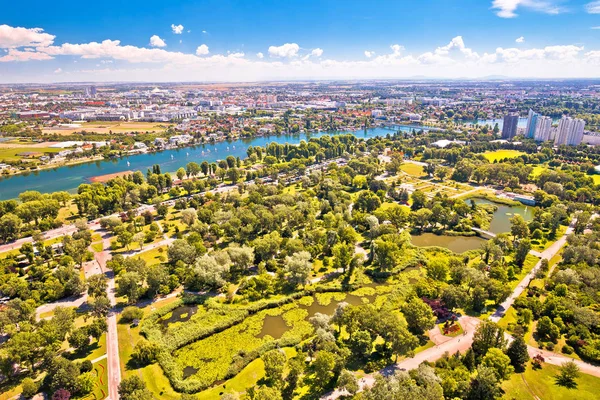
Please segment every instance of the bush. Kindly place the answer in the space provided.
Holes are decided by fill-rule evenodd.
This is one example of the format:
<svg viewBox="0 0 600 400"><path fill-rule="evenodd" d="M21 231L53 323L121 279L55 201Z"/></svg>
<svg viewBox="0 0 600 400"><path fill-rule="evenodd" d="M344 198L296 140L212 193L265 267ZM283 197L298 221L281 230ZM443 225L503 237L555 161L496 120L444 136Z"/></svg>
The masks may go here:
<svg viewBox="0 0 600 400"><path fill-rule="evenodd" d="M93 365L91 361L89 360L85 360L81 363L80 368L81 373L89 372L93 370Z"/></svg>
<svg viewBox="0 0 600 400"><path fill-rule="evenodd" d="M22 389L23 389L22 393L25 398L30 398L34 396L37 392L38 391L38 387L36 383L33 379L28 377L29 378L25 378L22 382Z"/></svg>
<svg viewBox="0 0 600 400"><path fill-rule="evenodd" d="M130 323L134 321L136 319L140 319L142 318L144 314L143 310L142 310L137 307L133 306L129 306L125 308L121 314L121 322Z"/></svg>
<svg viewBox="0 0 600 400"><path fill-rule="evenodd" d="M562 348L562 352L565 354L571 354L575 351L574 350L571 346L565 344Z"/></svg>
<svg viewBox="0 0 600 400"><path fill-rule="evenodd" d="M555 347L555 344L551 342L548 342L546 345L546 349L550 350L548 351L553 351Z"/></svg>

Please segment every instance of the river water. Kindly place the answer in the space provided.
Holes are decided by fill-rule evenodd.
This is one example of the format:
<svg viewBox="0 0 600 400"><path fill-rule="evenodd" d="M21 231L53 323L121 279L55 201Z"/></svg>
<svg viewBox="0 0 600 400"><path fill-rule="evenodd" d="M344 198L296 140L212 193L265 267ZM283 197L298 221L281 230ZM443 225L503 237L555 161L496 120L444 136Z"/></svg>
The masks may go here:
<svg viewBox="0 0 600 400"><path fill-rule="evenodd" d="M44 193L59 191L75 192L80 184L88 182L90 178L101 175L110 174L131 170L144 172L155 164L160 165L163 172L172 172L192 161L199 163L203 161L212 162L223 159L230 155L243 158L247 156L246 151L249 146L264 146L272 142L282 143L297 144L304 140L325 135L353 134L359 138L365 139L392 134L397 131L427 130L427 128L416 126L397 126L395 127L379 127L365 130L355 131L326 132L292 135L267 136L208 144L191 147L167 150L159 152L132 155L124 157L50 169L2 178L0 178L0 200L17 198L20 193L29 190L34 190Z"/></svg>

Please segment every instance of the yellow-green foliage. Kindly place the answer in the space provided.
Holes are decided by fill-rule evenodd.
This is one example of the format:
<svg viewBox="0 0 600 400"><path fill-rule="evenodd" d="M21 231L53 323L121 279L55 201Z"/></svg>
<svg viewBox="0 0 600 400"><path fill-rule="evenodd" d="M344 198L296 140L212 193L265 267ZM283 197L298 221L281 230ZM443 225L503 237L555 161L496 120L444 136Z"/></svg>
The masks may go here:
<svg viewBox="0 0 600 400"><path fill-rule="evenodd" d="M297 301L301 305L307 306L311 306L313 304L314 300L315 299L311 296L305 296L307 297L303 297Z"/></svg>
<svg viewBox="0 0 600 400"><path fill-rule="evenodd" d="M319 305L326 306L330 304L332 300L338 301L342 301L345 299L346 295L345 293L334 292L332 293L317 293L315 296L317 301Z"/></svg>

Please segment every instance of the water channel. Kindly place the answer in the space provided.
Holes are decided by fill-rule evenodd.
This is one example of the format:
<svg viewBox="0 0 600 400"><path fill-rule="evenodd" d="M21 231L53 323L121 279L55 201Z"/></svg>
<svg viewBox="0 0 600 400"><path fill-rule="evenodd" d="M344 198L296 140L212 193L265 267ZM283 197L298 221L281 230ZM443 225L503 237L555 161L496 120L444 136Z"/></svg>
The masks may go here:
<svg viewBox="0 0 600 400"><path fill-rule="evenodd" d="M466 236L453 236L437 235L433 233L423 233L423 234L411 236L411 243L416 246L423 247L437 246L446 248L456 253L460 253L481 248L482 243L487 240L477 236L464 237ZM510 218L516 214L520 214L526 221L530 221L533 217L533 213L534 207L524 205L510 206L494 202L484 199L472 199L478 205L492 205L496 207L490 223L489 231L496 234L510 232L511 227Z"/></svg>
<svg viewBox="0 0 600 400"><path fill-rule="evenodd" d="M75 192L80 184L88 182L91 177L127 171L141 171L145 173L147 169L156 164L160 165L163 172L172 172L192 161L199 163L205 161L212 162L223 159L230 155L243 158L247 156L246 152L249 146L264 146L273 142L295 144L325 135L352 134L359 138L368 138L384 136L399 131L409 132L428 128L417 126L396 126L392 127L380 127L364 130L352 131L306 133L294 135L289 134L273 136L266 136L207 144L192 147L164 150L166 151L139 154L118 158L55 168L23 174L0 178L0 200L17 198L20 193L29 190L35 190L44 193L59 191Z"/></svg>
<svg viewBox="0 0 600 400"><path fill-rule="evenodd" d="M490 223L489 231L497 234L506 232L510 232L511 228L510 218L512 218L515 214L519 214L527 221L531 221L533 218L533 214L535 207L523 205L514 206L510 206L493 202L485 199L473 199L476 205L482 205L484 204L497 206L497 208L493 215L492 219Z"/></svg>
<svg viewBox="0 0 600 400"><path fill-rule="evenodd" d="M416 246L421 247L437 246L446 248L456 253L462 253L471 250L479 249L485 241L485 239L475 236L453 236L437 235L429 232L411 236L411 243Z"/></svg>
<svg viewBox="0 0 600 400"><path fill-rule="evenodd" d="M306 320L318 313L329 315L333 315L338 305L343 302L353 305L358 305L365 304L363 298L367 299L371 302L375 301L376 295L370 295L360 296L349 294L341 301L337 301L333 298L330 303L326 305L319 304L315 296L313 296L313 303L309 306L303 305L299 305L299 308L307 310L308 314ZM275 316L266 316L264 320L262 330L257 337L262 338L268 335L276 339L280 339L286 331L287 331L291 328L285 323L284 318L280 315Z"/></svg>

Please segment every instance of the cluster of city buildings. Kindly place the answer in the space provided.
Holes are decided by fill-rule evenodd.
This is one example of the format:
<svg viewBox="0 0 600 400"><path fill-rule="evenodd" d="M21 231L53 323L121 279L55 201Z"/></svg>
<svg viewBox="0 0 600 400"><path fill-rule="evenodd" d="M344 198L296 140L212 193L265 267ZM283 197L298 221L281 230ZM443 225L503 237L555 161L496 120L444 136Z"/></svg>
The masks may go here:
<svg viewBox="0 0 600 400"><path fill-rule="evenodd" d="M586 122L581 119L564 116L559 120L557 126L553 126L553 118L539 114L530 109L528 114L526 127L522 128L518 126L520 116L518 112L514 112L504 115L502 131L502 139L509 140L521 134L527 138L540 142L553 141L555 146L565 145L572 146L576 146L584 142L584 137L589 136L589 143L592 144L595 136L585 131Z"/></svg>

